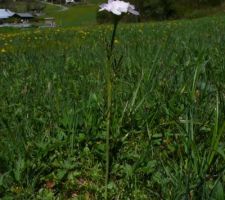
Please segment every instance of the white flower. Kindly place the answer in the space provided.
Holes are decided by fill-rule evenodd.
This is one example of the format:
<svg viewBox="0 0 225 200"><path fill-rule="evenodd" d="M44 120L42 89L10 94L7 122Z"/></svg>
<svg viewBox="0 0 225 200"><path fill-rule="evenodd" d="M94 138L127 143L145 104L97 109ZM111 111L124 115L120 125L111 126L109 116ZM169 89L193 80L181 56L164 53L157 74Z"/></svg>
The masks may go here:
<svg viewBox="0 0 225 200"><path fill-rule="evenodd" d="M135 9L134 5L132 5L128 2L126 2L118 0L108 0L108 1L107 5L106 3L100 5L100 7L99 11L107 10L105 11L111 12L116 15L121 15L123 13L130 13L134 15L139 15L139 12L135 10Z"/></svg>

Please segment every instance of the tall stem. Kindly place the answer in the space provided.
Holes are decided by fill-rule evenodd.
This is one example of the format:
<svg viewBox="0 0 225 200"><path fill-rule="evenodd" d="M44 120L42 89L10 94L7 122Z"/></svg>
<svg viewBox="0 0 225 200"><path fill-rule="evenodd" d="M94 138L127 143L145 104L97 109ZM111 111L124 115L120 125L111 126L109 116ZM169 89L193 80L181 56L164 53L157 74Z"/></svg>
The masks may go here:
<svg viewBox="0 0 225 200"><path fill-rule="evenodd" d="M110 58L111 58L114 47L114 43L115 39L116 31L119 20L115 17L115 19L113 31L110 45L110 53L109 51Z"/></svg>
<svg viewBox="0 0 225 200"><path fill-rule="evenodd" d="M106 135L106 162L105 181L105 199L107 200L108 198L108 191L109 173L109 163L110 149L111 122L111 117L112 99L112 76L111 78L112 70L112 55L114 47L114 43L116 32L117 27L118 23L118 20L115 20L114 25L111 41L108 51L108 56L106 73L107 89L107 115L106 122L107 120Z"/></svg>

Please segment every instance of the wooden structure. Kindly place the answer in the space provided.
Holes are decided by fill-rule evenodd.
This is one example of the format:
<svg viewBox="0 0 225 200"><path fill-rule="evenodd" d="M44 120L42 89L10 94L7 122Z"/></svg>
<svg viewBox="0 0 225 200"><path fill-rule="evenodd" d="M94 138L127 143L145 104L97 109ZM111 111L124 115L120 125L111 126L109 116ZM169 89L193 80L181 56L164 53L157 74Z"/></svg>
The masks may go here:
<svg viewBox="0 0 225 200"><path fill-rule="evenodd" d="M51 27L55 27L56 25L55 18L51 17L46 18L44 19L45 21L45 25Z"/></svg>

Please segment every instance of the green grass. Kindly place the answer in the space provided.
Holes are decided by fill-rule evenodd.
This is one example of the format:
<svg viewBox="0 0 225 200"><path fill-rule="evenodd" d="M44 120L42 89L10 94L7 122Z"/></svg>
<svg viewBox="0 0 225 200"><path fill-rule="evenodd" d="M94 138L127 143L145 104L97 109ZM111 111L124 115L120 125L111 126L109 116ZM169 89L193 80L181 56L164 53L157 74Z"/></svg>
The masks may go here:
<svg viewBox="0 0 225 200"><path fill-rule="evenodd" d="M109 199L130 199L135 200L156 199L224 199L225 175L225 136L225 83L224 79L225 69L224 45L225 41L225 15L201 19L139 24L119 24L115 53L116 57L123 56L122 65L114 70L113 89L112 127L110 169ZM0 188L0 199L64 199L103 199L104 189L106 117L105 74L105 64L106 58L105 43L110 37L112 27L108 25L88 28L62 28L12 32L8 30L0 34Z"/></svg>
<svg viewBox="0 0 225 200"><path fill-rule="evenodd" d="M72 26L91 25L96 24L96 21L97 5L80 5L72 6L68 7L68 10L64 11L60 11L60 8L54 5L46 5L46 9L43 11L45 12L47 16L54 17L56 20L57 25L66 27Z"/></svg>
<svg viewBox="0 0 225 200"><path fill-rule="evenodd" d="M46 6L44 10L44 11L47 15L51 14L55 14L61 10L61 7L58 6L53 4L45 4Z"/></svg>
<svg viewBox="0 0 225 200"><path fill-rule="evenodd" d="M47 16L54 17L56 20L57 25L64 27L79 26L95 25L96 23L96 14L98 9L98 5L105 1L100 1L96 1L87 2L89 3L86 5L80 5L68 6L68 10L64 11L59 11L62 9L57 5L55 5L47 4L45 9L44 12L45 12ZM190 6L185 5L181 4L176 4L174 8L176 10L178 19L179 18L197 18L201 17L214 15L218 15L222 14L223 16L225 6L223 5L215 7L205 7L197 9Z"/></svg>
<svg viewBox="0 0 225 200"><path fill-rule="evenodd" d="M177 11L177 15L181 18L197 18L206 16L210 16L218 14L223 14L225 9L225 3L221 4L223 5L215 6L203 6L199 8L196 8L190 5L180 3L179 5L179 3L175 5L175 10Z"/></svg>

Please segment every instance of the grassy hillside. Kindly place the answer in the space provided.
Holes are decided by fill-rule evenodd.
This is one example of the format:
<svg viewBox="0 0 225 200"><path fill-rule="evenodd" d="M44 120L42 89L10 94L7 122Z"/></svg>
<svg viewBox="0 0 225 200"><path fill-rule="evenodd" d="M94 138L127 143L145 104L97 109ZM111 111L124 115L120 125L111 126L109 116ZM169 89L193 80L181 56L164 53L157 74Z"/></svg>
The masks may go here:
<svg viewBox="0 0 225 200"><path fill-rule="evenodd" d="M45 3L46 7L43 12L47 15L44 16L54 17L56 19L56 23L60 26L74 26L87 25L91 25L96 23L96 14L98 6L98 2L94 1L87 5L83 5L69 6L67 11L66 9L64 12L61 6L53 4L46 4ZM24 2L15 2L12 7L11 5L13 11L22 12L26 11L26 3ZM4 4L0 4L0 8L4 8Z"/></svg>
<svg viewBox="0 0 225 200"><path fill-rule="evenodd" d="M97 5L80 5L72 6L68 7L68 10L62 11L61 10L63 9L55 5L51 5L47 4L46 7L47 8L43 11L47 14L45 15L53 17L56 19L56 23L60 26L70 26L91 25L96 23L96 19Z"/></svg>
<svg viewBox="0 0 225 200"><path fill-rule="evenodd" d="M175 10L177 11L177 15L181 17L179 18L197 18L207 16L216 15L214 14L224 13L225 7L225 3L222 4L217 6L202 6L198 8L192 6L187 4L177 3L175 6Z"/></svg>
<svg viewBox="0 0 225 200"><path fill-rule="evenodd" d="M115 49L116 57L123 57L121 66L114 69L113 84L113 109L111 147L111 160L109 192L111 199L153 200L164 199L224 199L225 177L225 112L225 84L224 80L225 68L224 46L225 40L225 15L216 17L146 24L126 25L119 25ZM60 199L85 199L96 200L103 199L104 189L106 116L105 75L105 63L106 59L105 42L110 38L112 26L97 26L90 28L62 28L29 31L5 32L0 34L0 169L0 198L4 200L9 199L33 199L37 200Z"/></svg>
<svg viewBox="0 0 225 200"><path fill-rule="evenodd" d="M103 0L90 0L92 1L87 1L87 4L69 6L64 10L60 5L52 4L46 4L45 3L46 7L43 12L47 15L44 16L54 17L56 20L57 25L64 27L75 26L91 25L96 24L96 13L98 9L98 5L103 2L106 2ZM207 16L216 14L221 13L223 13L225 8L225 4L215 7L206 6L204 7L196 8L190 5L188 6L178 2L178 3L175 4L173 9L175 9L177 18L194 18ZM13 11L22 12L26 11L27 7L27 3L25 2L14 2L11 6ZM0 7L3 8L4 6L5 5L0 3Z"/></svg>
<svg viewBox="0 0 225 200"><path fill-rule="evenodd" d="M59 11L63 8L61 8L57 5L55 5L47 4L46 8L44 11L48 17L49 16L50 16L55 18L58 25L66 27L72 26L91 25L96 24L96 15L100 2L98 1L94 1L86 5L79 5L69 6L67 10L61 11ZM181 3L177 3L174 8L176 11L177 18L197 18L207 16L215 15L224 13L225 5L225 4L218 6L213 7L207 6L199 8L194 8L190 6L185 5ZM103 2L105 1L100 1Z"/></svg>

